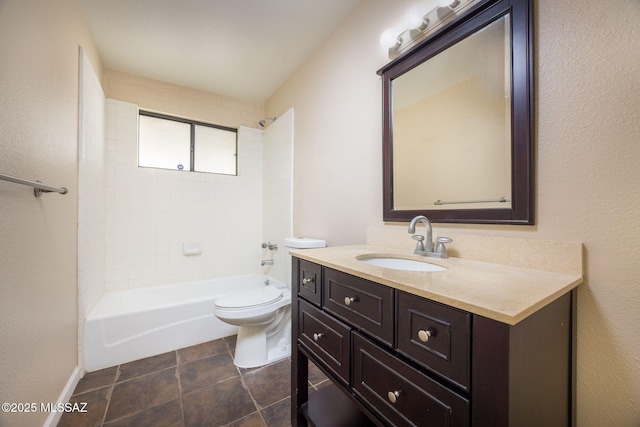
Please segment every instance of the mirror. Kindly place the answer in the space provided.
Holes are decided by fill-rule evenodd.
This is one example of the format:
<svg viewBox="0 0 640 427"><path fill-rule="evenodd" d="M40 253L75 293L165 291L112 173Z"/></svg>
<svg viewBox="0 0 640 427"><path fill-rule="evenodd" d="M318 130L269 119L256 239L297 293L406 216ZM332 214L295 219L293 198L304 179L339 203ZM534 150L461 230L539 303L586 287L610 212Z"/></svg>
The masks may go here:
<svg viewBox="0 0 640 427"><path fill-rule="evenodd" d="M383 97L384 221L408 221L416 215L424 215L436 222L533 224L533 148L532 137L533 119L531 9L530 0L486 1L452 21L440 31L379 71L383 82Z"/></svg>

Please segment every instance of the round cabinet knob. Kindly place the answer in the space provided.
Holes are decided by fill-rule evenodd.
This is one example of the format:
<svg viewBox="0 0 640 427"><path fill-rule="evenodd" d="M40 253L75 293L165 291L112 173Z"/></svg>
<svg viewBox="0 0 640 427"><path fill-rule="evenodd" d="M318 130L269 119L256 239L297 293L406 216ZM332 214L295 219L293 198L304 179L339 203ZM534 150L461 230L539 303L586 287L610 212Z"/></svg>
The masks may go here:
<svg viewBox="0 0 640 427"><path fill-rule="evenodd" d="M315 281L315 278L303 278L302 283L305 285L312 283L316 282Z"/></svg>
<svg viewBox="0 0 640 427"><path fill-rule="evenodd" d="M397 399L400 395L400 391L389 391L388 394L388 399L391 403L395 404L397 400Z"/></svg>
<svg viewBox="0 0 640 427"><path fill-rule="evenodd" d="M350 304L358 300L354 297L345 297L344 301L347 306L352 305Z"/></svg>
<svg viewBox="0 0 640 427"><path fill-rule="evenodd" d="M426 343L432 335L432 332L429 330L419 330L417 335L418 335L419 340Z"/></svg>
<svg viewBox="0 0 640 427"><path fill-rule="evenodd" d="M324 334L320 333L314 333L313 336L314 341L318 341Z"/></svg>

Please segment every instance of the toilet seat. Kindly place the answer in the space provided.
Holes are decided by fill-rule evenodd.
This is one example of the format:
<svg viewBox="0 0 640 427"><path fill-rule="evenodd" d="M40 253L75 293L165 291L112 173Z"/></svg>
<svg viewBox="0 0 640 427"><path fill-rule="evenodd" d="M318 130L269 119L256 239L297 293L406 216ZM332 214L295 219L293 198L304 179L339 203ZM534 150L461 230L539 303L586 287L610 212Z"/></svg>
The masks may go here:
<svg viewBox="0 0 640 427"><path fill-rule="evenodd" d="M216 308L227 310L237 310L257 308L270 305L279 301L284 298L284 294L283 290L271 285L267 285L258 289L252 289L239 292L216 299L215 304Z"/></svg>

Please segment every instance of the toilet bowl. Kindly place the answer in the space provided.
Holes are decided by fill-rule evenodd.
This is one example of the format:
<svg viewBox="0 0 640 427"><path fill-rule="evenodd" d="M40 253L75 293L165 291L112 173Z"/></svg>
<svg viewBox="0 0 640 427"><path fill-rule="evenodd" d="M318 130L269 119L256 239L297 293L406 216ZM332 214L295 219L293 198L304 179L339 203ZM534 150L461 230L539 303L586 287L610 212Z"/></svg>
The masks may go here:
<svg viewBox="0 0 640 427"><path fill-rule="evenodd" d="M234 358L234 365L243 368L251 368L265 365L290 356L291 348L291 291L286 285L282 287L271 285L266 285L260 287L227 295L216 300L214 313L220 320L239 327Z"/></svg>

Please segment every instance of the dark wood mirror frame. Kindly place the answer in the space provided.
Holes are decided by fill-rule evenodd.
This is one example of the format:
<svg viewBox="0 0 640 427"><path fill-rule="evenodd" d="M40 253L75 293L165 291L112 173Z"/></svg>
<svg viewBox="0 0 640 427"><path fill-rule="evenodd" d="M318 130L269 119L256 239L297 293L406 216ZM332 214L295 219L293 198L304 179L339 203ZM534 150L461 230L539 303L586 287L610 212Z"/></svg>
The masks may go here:
<svg viewBox="0 0 640 427"><path fill-rule="evenodd" d="M417 215L426 215L432 222L534 225L534 133L533 44L533 0L486 0L477 4L432 36L378 71L382 78L383 92L383 221L409 221ZM512 135L511 148L512 155L511 208L479 209L405 210L394 210L393 160L392 81L403 74L507 13L511 13L512 60L511 77L512 81L511 128Z"/></svg>

